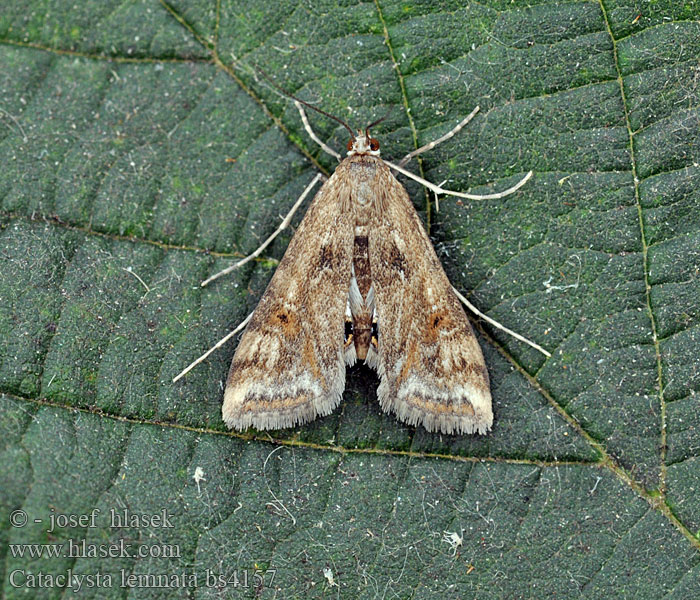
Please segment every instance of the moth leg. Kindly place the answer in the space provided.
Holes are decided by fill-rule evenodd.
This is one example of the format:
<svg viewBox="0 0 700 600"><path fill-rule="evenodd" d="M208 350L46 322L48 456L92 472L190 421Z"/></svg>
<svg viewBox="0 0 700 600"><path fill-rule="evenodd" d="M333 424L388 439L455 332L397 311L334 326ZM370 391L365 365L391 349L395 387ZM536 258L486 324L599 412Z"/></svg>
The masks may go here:
<svg viewBox="0 0 700 600"><path fill-rule="evenodd" d="M173 384L185 375L197 365L202 362L212 353L227 342L232 337L244 328L248 324L253 314L252 311L237 327L220 340L213 346L184 369L176 376L172 380Z"/></svg>
<svg viewBox="0 0 700 600"><path fill-rule="evenodd" d="M436 213L439 213L439 194L435 192L432 193L434 193L435 203ZM448 180L443 180L439 185L439 187L442 187L447 181Z"/></svg>
<svg viewBox="0 0 700 600"><path fill-rule="evenodd" d="M295 104L301 116L305 129L313 141L317 143L321 148L324 151L328 154L335 157L339 161L342 159L341 155L337 152L329 147L319 139L311 127L306 114L300 102L295 100Z"/></svg>
<svg viewBox="0 0 700 600"><path fill-rule="evenodd" d="M523 336L509 329L480 311L463 296L456 288L452 287L453 291L461 302L472 312L492 325L519 340L529 345L549 358L552 354L537 344L529 340Z"/></svg>
<svg viewBox="0 0 700 600"><path fill-rule="evenodd" d="M265 249L290 223L293 215L313 188L324 176L319 173L314 178L307 186L275 232L270 236L251 254L234 264L210 277L201 283L202 288L218 278L235 270L261 254Z"/></svg>
<svg viewBox="0 0 700 600"><path fill-rule="evenodd" d="M408 163L414 157L432 149L441 143L449 139L459 132L476 114L480 110L480 106L476 106L471 113L456 126L453 129L442 136L415 150L406 155L398 164L398 165L402 167Z"/></svg>

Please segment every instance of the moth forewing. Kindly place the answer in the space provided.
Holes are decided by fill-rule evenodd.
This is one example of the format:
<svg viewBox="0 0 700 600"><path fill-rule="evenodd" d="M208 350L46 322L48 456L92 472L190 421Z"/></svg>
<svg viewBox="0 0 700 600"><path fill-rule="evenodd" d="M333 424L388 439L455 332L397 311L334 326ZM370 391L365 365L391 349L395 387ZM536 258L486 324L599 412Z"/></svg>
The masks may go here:
<svg viewBox="0 0 700 600"><path fill-rule="evenodd" d="M379 143L362 130L350 141L348 155L315 197L253 315L233 359L224 396L223 419L232 428L276 429L300 424L331 412L338 405L345 383L345 365L361 360L377 371L381 379L378 391L381 408L410 424L422 424L427 430L448 433L485 433L493 421L487 371L479 345L405 190L379 156ZM351 331L346 335L346 318Z"/></svg>
<svg viewBox="0 0 700 600"><path fill-rule="evenodd" d="M354 233L351 215L344 203L337 177L332 176L315 196L251 318L233 358L226 385L222 410L223 419L229 427L241 430L253 426L258 429L278 429L307 422L319 415L327 415L337 406L341 398L345 382L344 338L347 297L350 280Z"/></svg>
<svg viewBox="0 0 700 600"><path fill-rule="evenodd" d="M405 190L386 166L382 165L383 186L388 190L385 210L371 229L369 237L369 253L372 260L378 330L378 369L381 379L378 395L381 406L409 424L421 424L429 431L440 431L444 433L484 433L490 429L493 419L489 380L482 352L467 318L454 292L417 214Z"/></svg>

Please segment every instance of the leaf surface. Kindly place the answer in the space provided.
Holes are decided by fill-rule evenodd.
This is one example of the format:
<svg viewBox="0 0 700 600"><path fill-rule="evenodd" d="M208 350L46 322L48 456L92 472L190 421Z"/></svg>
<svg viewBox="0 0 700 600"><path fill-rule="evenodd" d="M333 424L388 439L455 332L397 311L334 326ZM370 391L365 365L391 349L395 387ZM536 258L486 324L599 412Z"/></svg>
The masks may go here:
<svg viewBox="0 0 700 600"><path fill-rule="evenodd" d="M143 2L2 2L0 6L0 256L0 499L4 598L27 597L26 572L111 575L111 586L82 585L83 597L186 597L691 598L700 585L700 409L700 228L698 95L699 7L696 2L381 2L369 3ZM200 281L255 249L276 227L317 170L331 173L335 163L308 138L294 105L255 70L263 69L278 86L359 127L389 113L374 131L392 161L448 131L478 104L481 112L462 132L410 164L413 171L448 188L475 193L505 189L530 169L536 175L518 194L502 200L471 202L435 198L412 181L404 181L453 283L485 313L549 349L549 359L485 323L477 323L493 386L495 426L488 436L444 436L405 426L379 410L375 376L365 368L351 368L343 402L335 414L291 431L229 434L220 418L222 387L236 343L227 345L175 385L170 379L252 311L294 232L285 230L261 259L203 289ZM16 544L66 544L68 539L177 548L178 556L18 557ZM109 528L110 509L166 516L174 527ZM333 148L344 149L348 132L337 123L312 112L314 130ZM94 526L74 524L46 533L51 514L88 514L100 510ZM158 575L191 577L167 588L143 585ZM35 597L63 597L65 584L29 589ZM9 523L22 510L30 521L22 528Z"/></svg>

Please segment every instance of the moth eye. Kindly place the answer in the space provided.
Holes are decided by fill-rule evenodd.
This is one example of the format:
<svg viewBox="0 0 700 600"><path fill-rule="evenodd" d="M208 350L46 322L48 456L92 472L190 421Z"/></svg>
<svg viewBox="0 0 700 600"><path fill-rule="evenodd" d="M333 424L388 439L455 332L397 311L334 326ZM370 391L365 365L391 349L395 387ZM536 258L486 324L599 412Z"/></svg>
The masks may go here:
<svg viewBox="0 0 700 600"><path fill-rule="evenodd" d="M380 145L378 140L374 139L375 138L370 138L369 146L372 151L376 151L379 150Z"/></svg>
<svg viewBox="0 0 700 600"><path fill-rule="evenodd" d="M348 143L347 146L347 150L350 151L353 149L354 141L352 138Z"/></svg>

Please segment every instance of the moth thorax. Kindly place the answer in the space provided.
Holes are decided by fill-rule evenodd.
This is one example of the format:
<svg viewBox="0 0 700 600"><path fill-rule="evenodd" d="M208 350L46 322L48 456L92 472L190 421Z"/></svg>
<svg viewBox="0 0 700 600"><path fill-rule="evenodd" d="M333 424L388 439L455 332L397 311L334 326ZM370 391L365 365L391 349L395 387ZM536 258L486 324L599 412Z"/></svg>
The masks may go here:
<svg viewBox="0 0 700 600"><path fill-rule="evenodd" d="M354 187L354 193L353 195L355 200L360 206L364 207L368 205L371 205L376 196L376 192L370 182L366 181L361 181L356 185Z"/></svg>

